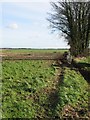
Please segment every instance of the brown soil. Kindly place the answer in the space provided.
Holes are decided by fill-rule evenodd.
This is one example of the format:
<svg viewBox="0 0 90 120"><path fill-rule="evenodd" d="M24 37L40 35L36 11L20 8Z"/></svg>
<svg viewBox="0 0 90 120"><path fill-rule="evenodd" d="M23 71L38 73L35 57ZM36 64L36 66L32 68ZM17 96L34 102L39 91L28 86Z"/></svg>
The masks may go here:
<svg viewBox="0 0 90 120"><path fill-rule="evenodd" d="M12 53L14 54L10 53L1 53L0 55L2 58L2 60L18 60L29 59L33 60L34 58L35 60L39 59L37 60L41 59L39 60L43 59L41 60L46 59L46 60L50 59L53 60L51 59L57 60L55 59L60 59L62 55L63 54L57 53L33 53L29 54L25 53L27 54L23 53Z"/></svg>

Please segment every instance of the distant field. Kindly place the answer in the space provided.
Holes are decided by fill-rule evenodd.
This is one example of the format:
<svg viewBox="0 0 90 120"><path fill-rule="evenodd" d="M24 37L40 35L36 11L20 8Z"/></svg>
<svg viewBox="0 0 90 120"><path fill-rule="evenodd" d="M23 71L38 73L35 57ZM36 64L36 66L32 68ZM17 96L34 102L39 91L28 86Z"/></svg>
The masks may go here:
<svg viewBox="0 0 90 120"><path fill-rule="evenodd" d="M0 52L7 53L30 53L35 52L38 53L36 52L45 53L51 53L58 52L62 52L62 53L68 50L69 49L3 49L1 50L0 51Z"/></svg>
<svg viewBox="0 0 90 120"><path fill-rule="evenodd" d="M68 50L66 49L2 49L0 53L1 57L2 55L2 60L10 60L10 59L14 60L29 59L41 59L39 60L44 59L59 59L64 52Z"/></svg>

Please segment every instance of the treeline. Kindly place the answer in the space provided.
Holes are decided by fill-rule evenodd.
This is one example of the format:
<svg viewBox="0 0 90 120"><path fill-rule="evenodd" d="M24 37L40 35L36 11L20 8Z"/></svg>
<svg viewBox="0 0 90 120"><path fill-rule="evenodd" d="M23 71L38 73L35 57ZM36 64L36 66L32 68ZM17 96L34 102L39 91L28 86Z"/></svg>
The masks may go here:
<svg viewBox="0 0 90 120"><path fill-rule="evenodd" d="M53 28L53 30L57 30L61 32L62 32L65 37L67 41L67 44L70 45L71 54L75 56L80 55L84 55L88 54L89 47L90 43L90 1L86 2L77 2L74 0L72 0L70 3L69 0L65 0L64 2L60 2L60 0L57 2L51 2L52 8L53 8L53 12L48 14L50 15L49 16L48 20L50 23L51 28Z"/></svg>

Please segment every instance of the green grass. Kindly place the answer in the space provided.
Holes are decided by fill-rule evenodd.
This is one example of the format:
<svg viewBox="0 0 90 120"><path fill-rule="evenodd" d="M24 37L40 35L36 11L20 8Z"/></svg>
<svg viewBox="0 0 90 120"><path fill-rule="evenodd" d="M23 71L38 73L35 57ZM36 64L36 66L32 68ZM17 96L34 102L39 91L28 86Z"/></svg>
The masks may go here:
<svg viewBox="0 0 90 120"><path fill-rule="evenodd" d="M76 58L75 60L77 63L81 63L82 65L83 70L87 70L90 71L90 56L86 57L80 58Z"/></svg>
<svg viewBox="0 0 90 120"><path fill-rule="evenodd" d="M0 51L0 52L7 53L51 53L60 52L62 53L68 50L66 49L4 49Z"/></svg>
<svg viewBox="0 0 90 120"><path fill-rule="evenodd" d="M87 110L88 108L88 85L84 78L83 78L79 72L74 69L66 68L68 67L63 67L62 69L58 67L55 67L55 61L45 60L18 60L16 61L2 61L2 117L5 118L42 118L53 117L57 116L60 117L65 115L63 111L64 107L68 105L72 106L74 109L78 111L82 109ZM57 83L57 75L60 71L61 69L63 73L63 76L59 78ZM86 114L85 112L84 116L84 118Z"/></svg>
<svg viewBox="0 0 90 120"><path fill-rule="evenodd" d="M3 118L34 118L37 116L37 112L42 112L40 114L44 111L43 107L39 105L43 102L44 104L46 97L46 96L44 93L42 94L43 89L47 87L48 88L50 87L53 81L54 78L55 80L55 70L51 65L51 61L27 61L29 60L25 61L25 60L23 61L3 61L2 66L3 69L2 70L3 74L2 72L3 79L2 77L2 96L3 100L2 105L2 114ZM39 96L39 103L38 100L38 94ZM38 110L39 108L39 111Z"/></svg>
<svg viewBox="0 0 90 120"><path fill-rule="evenodd" d="M73 114L68 112L70 111L69 110L70 106L74 109L74 111L78 112L78 111L82 110L84 111L88 111L88 91L89 93L88 88L89 88L88 84L85 80L81 75L80 73L74 70L72 70L69 68L65 67L64 70L64 76L61 86L58 87L59 90L58 91L59 101L57 107L57 113L60 117L60 115L65 116L66 116L67 113L65 112L66 111L62 112L66 105L67 106L69 106L69 107L67 107L68 115L68 117L73 116ZM84 113L82 113L84 114L80 116L82 117L86 117L87 113L88 112Z"/></svg>

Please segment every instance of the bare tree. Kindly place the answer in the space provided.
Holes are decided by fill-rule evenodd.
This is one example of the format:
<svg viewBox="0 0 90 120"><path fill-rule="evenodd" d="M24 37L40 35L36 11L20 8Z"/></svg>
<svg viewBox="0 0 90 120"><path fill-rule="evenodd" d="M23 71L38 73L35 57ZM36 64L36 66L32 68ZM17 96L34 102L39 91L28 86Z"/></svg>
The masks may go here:
<svg viewBox="0 0 90 120"><path fill-rule="evenodd" d="M50 26L51 26L53 30L56 30L61 31L66 37L68 45L69 44L71 49L71 53L74 55L78 55L83 53L86 52L89 46L90 38L90 2L74 2L76 1L69 2L69 0L64 0L66 1L62 2L59 1L55 3L56 2L51 2L51 5L53 9L53 13L49 13L49 16L48 21L50 22Z"/></svg>

